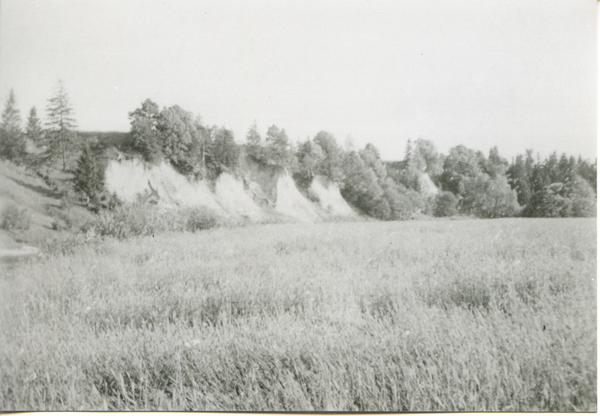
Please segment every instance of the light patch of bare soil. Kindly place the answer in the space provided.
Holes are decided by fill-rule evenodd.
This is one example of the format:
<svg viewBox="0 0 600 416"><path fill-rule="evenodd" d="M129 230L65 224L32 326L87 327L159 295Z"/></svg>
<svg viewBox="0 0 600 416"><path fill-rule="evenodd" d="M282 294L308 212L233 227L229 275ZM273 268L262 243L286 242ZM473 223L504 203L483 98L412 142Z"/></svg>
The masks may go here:
<svg viewBox="0 0 600 416"><path fill-rule="evenodd" d="M138 160L125 160L123 161L112 161L108 164L105 181L107 189L112 193L116 193L119 198L126 202L135 202L139 195L157 193L159 203L168 207L184 207L205 206L223 215L227 215L217 201L215 196L210 190L208 184L204 181L191 182L164 162L157 166L150 166Z"/></svg>
<svg viewBox="0 0 600 416"><path fill-rule="evenodd" d="M341 195L338 184L329 180L325 177L321 176L315 176L308 191L315 196L321 208L322 208L330 214L338 216L345 216L354 217L357 215Z"/></svg>
<svg viewBox="0 0 600 416"><path fill-rule="evenodd" d="M234 216L238 217L247 218L253 221L261 221L267 219L267 214L260 208L249 194L245 191L243 182L237 179L229 173L223 173L218 178L215 185L215 193L220 204L227 212Z"/></svg>
<svg viewBox="0 0 600 416"><path fill-rule="evenodd" d="M159 204L169 207L185 207L204 206L228 218L249 220L253 222L261 222L271 219L278 219L282 216L294 220L305 222L316 222L331 216L355 216L354 212L343 199L336 184L327 182L323 177L313 186L314 192L318 197L319 204L312 203L300 192L290 174L283 168L276 166L264 166L252 161L246 161L242 166L242 178L239 179L228 173L221 174L214 186L214 193L207 181L190 181L164 162L157 166L150 166L138 160L110 161L106 173L106 185L108 190L117 194L119 198L127 202L135 202L140 196L153 194L158 197Z"/></svg>

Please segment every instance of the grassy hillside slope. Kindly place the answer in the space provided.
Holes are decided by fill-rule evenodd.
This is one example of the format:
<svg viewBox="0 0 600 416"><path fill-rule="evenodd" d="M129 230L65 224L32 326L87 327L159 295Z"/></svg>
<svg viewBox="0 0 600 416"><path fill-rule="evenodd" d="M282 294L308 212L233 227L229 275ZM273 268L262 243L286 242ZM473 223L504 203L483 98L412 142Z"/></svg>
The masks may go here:
<svg viewBox="0 0 600 416"><path fill-rule="evenodd" d="M31 176L23 167L19 167L7 162L0 162L0 211L11 205L18 207L21 211L25 210L24 214L29 221L29 228L26 230L22 229L15 229L13 234L18 238L24 240L29 240L39 234L47 234L46 231L52 228L53 219L51 215L52 209L60 207L60 195L40 178ZM6 238L11 237L7 231L2 230L1 232Z"/></svg>
<svg viewBox="0 0 600 416"><path fill-rule="evenodd" d="M23 248L31 247L38 248L52 243L52 241L64 235L68 229L79 231L77 226L93 220L92 214L84 208L78 205L76 197L71 190L72 186L69 181L70 175L54 168L44 169L37 176L33 171L6 161L0 161L0 264L20 253ZM18 225L6 224L7 217L14 222L15 218L19 221Z"/></svg>
<svg viewBox="0 0 600 416"><path fill-rule="evenodd" d="M381 222L267 225L140 238L127 241L101 240L74 248L74 253L14 266L0 282L0 409L88 409L431 411L597 411L596 224L594 219L492 220Z"/></svg>

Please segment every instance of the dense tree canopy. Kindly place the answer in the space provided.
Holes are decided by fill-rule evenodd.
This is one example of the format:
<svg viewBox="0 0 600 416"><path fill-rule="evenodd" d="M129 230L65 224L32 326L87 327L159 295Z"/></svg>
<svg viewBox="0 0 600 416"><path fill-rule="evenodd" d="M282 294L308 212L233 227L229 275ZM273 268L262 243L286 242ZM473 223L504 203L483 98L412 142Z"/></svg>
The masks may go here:
<svg viewBox="0 0 600 416"><path fill-rule="evenodd" d="M328 132L322 131L317 134L313 140L323 151L324 157L320 161L317 167L319 174L326 176L331 180L340 184L342 184L344 177L342 165L344 156L343 151L338 145L334 136Z"/></svg>
<svg viewBox="0 0 600 416"><path fill-rule="evenodd" d="M267 165L278 165L289 169L295 171L297 162L295 153L291 142L289 139L285 130L273 125L269 128L263 141L257 129L256 124L250 127L246 139L246 144L245 148L246 154L257 162Z"/></svg>
<svg viewBox="0 0 600 416"><path fill-rule="evenodd" d="M534 158L532 149L508 162L494 146L487 155L461 145L452 148L446 157L437 151L432 141L421 139L407 143L404 161L383 162L377 148L372 143L356 151L350 137L343 149L332 134L322 131L300 143L292 143L283 128L271 125L262 139L255 123L249 128L244 146L237 145L232 130L217 126L205 127L200 119L177 105L161 109L152 100L148 99L129 114L131 133L119 137L113 145L127 141L123 147L140 155L149 163L168 162L184 175L213 180L224 171L239 173L240 158L251 158L260 164L283 167L291 173L299 186L307 189L318 174L338 184L344 198L365 214L383 220L407 219L418 213L441 216L462 214L488 218L522 215L536 217L595 216L596 212L597 163L553 153L544 160ZM17 162L25 161L32 167L35 160L52 160L61 155L63 171L66 167L66 154L75 134L73 112L63 83L59 81L47 106L46 130L42 129L35 107L31 108L24 133L21 129L21 118L12 89L2 114L0 156ZM96 203L103 187L103 178L98 162L107 144L92 147L85 142L76 166L72 171L74 188L92 204ZM44 153L27 155L27 140ZM91 137L89 133L82 133L82 137Z"/></svg>
<svg viewBox="0 0 600 416"><path fill-rule="evenodd" d="M133 140L133 150L142 155L147 162L158 163L163 160L167 161L183 174L198 177L210 176L208 171L217 169L217 164L214 158L213 143L210 130L203 126L199 117L195 117L190 113L177 106L168 107L160 111L157 104L148 99L143 102L141 107L130 113L131 133Z"/></svg>
<svg viewBox="0 0 600 416"><path fill-rule="evenodd" d="M215 179L223 171L238 172L241 157L251 158L260 164L281 166L290 172L301 188L308 188L318 174L338 184L344 198L368 215L385 220L406 219L418 212L439 216L463 214L489 218L520 215L536 217L596 216L597 184L597 163L553 153L544 160L534 158L532 149L510 162L501 156L497 147L491 148L488 155L461 145L453 147L446 156L437 151L433 142L423 139L408 141L404 161L383 162L376 146L369 144L356 151L352 140L349 136L343 149L331 133L320 131L313 138L300 143L293 143L283 128L271 125L262 139L255 122L249 129L243 146L237 145L232 131L219 126L205 127L198 117L176 105L162 109L148 98L136 109L129 113L131 128L123 146L142 156L149 163L168 162L182 174L199 178ZM63 83L59 80L46 108L46 122L43 130L35 107L31 108L24 132L15 96L11 90L3 112L0 128L0 156L18 162L24 161L33 166L62 157L62 169L66 171L66 154L75 136L76 125L71 105ZM74 172L74 188L93 202L103 184L97 163L99 149L105 150L105 145L93 150L85 142ZM27 154L27 141L34 145L35 153ZM433 181L438 189L429 185Z"/></svg>
<svg viewBox="0 0 600 416"><path fill-rule="evenodd" d="M212 153L214 156L214 161L219 165L219 173L225 168L231 170L235 170L239 163L240 148L236 143L234 139L233 132L224 128L214 128L212 131Z"/></svg>
<svg viewBox="0 0 600 416"><path fill-rule="evenodd" d="M461 145L451 148L449 154L444 160L443 171L440 177L440 182L443 189L451 192L456 195L462 195L465 191L465 180L468 178L475 178L481 171L479 164L479 159L475 151L469 149Z"/></svg>
<svg viewBox="0 0 600 416"><path fill-rule="evenodd" d="M386 163L387 174L398 184L404 185L409 191L404 193L412 200L414 208L426 213L441 215L456 208L459 213L484 217L499 217L519 215L532 216L584 216L595 215L596 187L596 164L564 155L552 154L545 160L534 161L533 150L527 150L524 155L519 155L510 163L502 157L496 147L491 148L487 158L483 152L473 150L461 145L452 148L446 157L437 153L432 143L420 140L415 143L408 142L405 160ZM425 171L440 188L443 195L432 199L423 194L419 188L419 180ZM448 193L454 196L453 200Z"/></svg>
<svg viewBox="0 0 600 416"><path fill-rule="evenodd" d="M256 121L250 128L247 134L246 139L245 149L246 155L252 158L257 162L264 164L268 163L268 152L264 142L258 131Z"/></svg>
<svg viewBox="0 0 600 416"><path fill-rule="evenodd" d="M564 154L559 157L556 153L551 154L547 159L534 162L533 151L528 150L525 156L521 155L517 156L516 161L507 168L507 175L510 183L519 196L519 201L524 207L522 215L532 217L596 216L596 161L590 163L580 158L568 157Z"/></svg>
<svg viewBox="0 0 600 416"><path fill-rule="evenodd" d="M530 151L529 151L526 159L523 155L518 155L514 163L508 168L507 173L509 178L509 182L514 190L517 191L518 203L524 206L528 206L531 199L532 193L531 185L533 164Z"/></svg>
<svg viewBox="0 0 600 416"><path fill-rule="evenodd" d="M342 165L344 180L341 190L343 196L366 214L382 220L390 220L407 219L414 213L415 207L410 190L398 183L389 176L384 163L380 159L379 151L373 144L367 144L364 149L359 150L359 152L351 151L346 153Z"/></svg>
<svg viewBox="0 0 600 416"><path fill-rule="evenodd" d="M160 142L162 155L168 161L182 173L186 175L202 176L205 164L201 163L206 159L204 153L208 146L209 136L206 130L201 124L199 119L193 117L192 113L188 112L177 106L173 106L168 108L164 108L158 116L158 137Z"/></svg>
<svg viewBox="0 0 600 416"><path fill-rule="evenodd" d="M274 125L268 129L265 139L267 150L267 158L269 163L291 168L295 163L295 158L291 144L291 143L284 129L280 129Z"/></svg>
<svg viewBox="0 0 600 416"><path fill-rule="evenodd" d="M141 107L128 114L131 126L131 133L133 140L133 150L141 154L146 161L151 162L157 162L161 160L162 156L162 147L159 129L160 113L158 105L149 99L143 102Z"/></svg>
<svg viewBox="0 0 600 416"><path fill-rule="evenodd" d="M484 218L510 217L518 213L520 208L518 204L516 192L511 189L505 176L496 176L492 178L486 173L481 172L474 176L467 176L461 183L464 191L460 194L459 207L460 212L473 215Z"/></svg>
<svg viewBox="0 0 600 416"><path fill-rule="evenodd" d="M457 204L458 206L458 200L455 195L447 191L443 191L438 194L435 199L433 210L433 215L437 217L447 217L457 215L458 213Z"/></svg>
<svg viewBox="0 0 600 416"><path fill-rule="evenodd" d="M297 183L304 188L308 188L312 182L313 178L317 175L322 174L322 170L323 162L326 156L322 148L315 142L308 139L299 145L296 153L296 157L298 162L297 171L294 176Z"/></svg>
<svg viewBox="0 0 600 416"><path fill-rule="evenodd" d="M347 154L344 160L344 175L345 179L344 186L341 190L343 197L349 202L361 210L367 215L382 219L387 219L390 215L391 211L389 205L384 197L384 191L378 183L376 174L365 164L363 160L357 152L352 151Z"/></svg>
<svg viewBox="0 0 600 416"><path fill-rule="evenodd" d="M167 161L182 173L196 177L214 179L223 171L238 171L241 156L251 158L260 164L281 166L288 170L301 188L308 189L316 175L322 175L339 184L344 198L367 215L384 220L407 219L417 212L438 216L464 214L487 218L521 215L532 216L595 216L596 198L596 164L563 155L552 154L545 160L534 160L531 149L510 163L501 156L497 148L491 148L488 155L461 145L452 148L446 157L438 152L431 141L420 139L408 143L404 160L396 162L383 162L377 148L370 143L356 152L351 145L345 149L339 146L334 136L322 130L313 138L297 144L292 143L283 128L273 125L267 131L263 140L255 123L249 128L244 146L237 145L231 131L222 127L205 127L197 117L177 106L160 109L153 101L145 100L141 107L130 113L132 148L149 162ZM35 127L35 113L32 109L27 131L34 138L40 133ZM84 152L80 161L79 171L89 171L91 164L89 154ZM423 189L422 183L437 184L438 189Z"/></svg>

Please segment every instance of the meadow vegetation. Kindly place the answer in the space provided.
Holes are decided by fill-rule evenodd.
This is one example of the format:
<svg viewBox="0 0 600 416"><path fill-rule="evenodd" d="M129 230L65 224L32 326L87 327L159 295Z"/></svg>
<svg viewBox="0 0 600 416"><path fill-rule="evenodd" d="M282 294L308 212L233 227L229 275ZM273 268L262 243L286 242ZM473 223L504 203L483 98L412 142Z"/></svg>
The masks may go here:
<svg viewBox="0 0 600 416"><path fill-rule="evenodd" d="M86 224L87 230L100 236L108 236L120 239L125 239L137 236L150 236L171 231L187 231L192 232L209 229L226 223L224 219L216 213L203 206L192 208L169 209L154 205L138 203L134 204L124 204L110 211L104 211L92 222Z"/></svg>
<svg viewBox="0 0 600 416"><path fill-rule="evenodd" d="M596 224L594 219L500 219L482 220L253 225L234 229L223 227L200 232L156 233L124 240L79 233L69 250L58 250L10 267L0 281L0 408L7 410L45 409L52 410L195 410L484 411L597 411Z"/></svg>

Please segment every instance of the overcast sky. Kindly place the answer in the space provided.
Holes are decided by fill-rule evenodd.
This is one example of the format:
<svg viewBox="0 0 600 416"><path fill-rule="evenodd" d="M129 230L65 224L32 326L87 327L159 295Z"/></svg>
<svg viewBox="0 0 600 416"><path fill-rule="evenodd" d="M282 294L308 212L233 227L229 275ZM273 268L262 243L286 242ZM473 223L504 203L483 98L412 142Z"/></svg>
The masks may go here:
<svg viewBox="0 0 600 416"><path fill-rule="evenodd" d="M544 156L553 150L592 159L596 156L596 2L592 0L446 0L242 1L164 0L0 0L0 100L3 109L9 92L13 88L24 120L33 105L42 116L57 79L64 80L81 131L129 131L128 114L149 97L161 107L175 105L202 116L204 123L222 125L233 130L237 141L241 142L255 119L263 136L270 124L285 128L291 140L303 140L323 129L334 134L341 145L350 135L358 148L374 142L385 160L403 159L407 139L426 138L444 153L458 144L486 152L495 145L507 159L530 148Z"/></svg>

